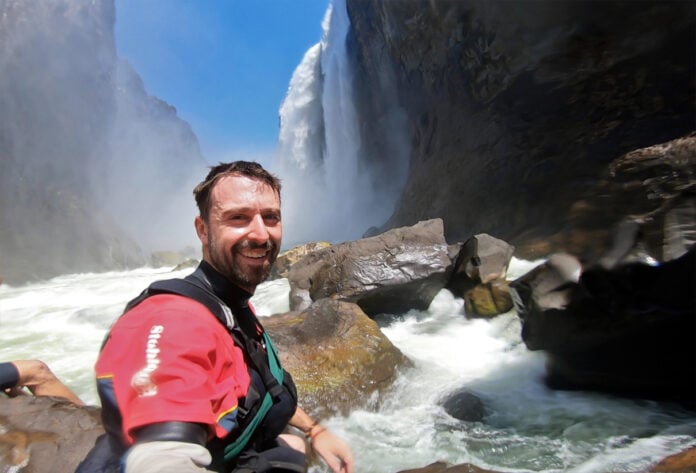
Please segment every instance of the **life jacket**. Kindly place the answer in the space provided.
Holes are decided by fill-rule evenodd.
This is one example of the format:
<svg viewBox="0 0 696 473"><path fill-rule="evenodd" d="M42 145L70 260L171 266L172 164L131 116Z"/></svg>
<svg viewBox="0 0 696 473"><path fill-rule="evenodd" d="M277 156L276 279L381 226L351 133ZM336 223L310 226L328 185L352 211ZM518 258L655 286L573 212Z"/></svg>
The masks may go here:
<svg viewBox="0 0 696 473"><path fill-rule="evenodd" d="M184 278L156 281L125 306L124 314L149 297L160 294L175 294L190 298L204 305L228 331L236 344L243 349L251 379L249 390L244 398L240 401L238 419L239 427L225 439L214 439L206 445L214 459L209 468L223 471L234 465L243 451L275 438L282 432L297 406L297 392L291 375L283 369L275 347L249 306L234 313L197 275L199 270ZM93 450L78 468L77 473L111 471L126 449L122 441L120 412L113 406L107 406L102 399L103 408L102 417L107 436L98 440ZM284 413L266 418L273 407ZM103 464L103 469L86 465ZM118 445L114 438L121 439L122 445ZM108 339L108 334L103 343L102 349Z"/></svg>

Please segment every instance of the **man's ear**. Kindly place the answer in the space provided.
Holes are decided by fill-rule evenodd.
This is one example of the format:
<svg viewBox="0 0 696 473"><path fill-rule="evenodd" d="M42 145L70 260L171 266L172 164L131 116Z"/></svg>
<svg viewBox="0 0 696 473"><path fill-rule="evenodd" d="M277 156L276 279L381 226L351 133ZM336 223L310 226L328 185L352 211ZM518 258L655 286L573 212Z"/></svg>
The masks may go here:
<svg viewBox="0 0 696 473"><path fill-rule="evenodd" d="M208 227L205 221L198 215L195 219L194 223L197 235L203 245L206 246L208 242Z"/></svg>

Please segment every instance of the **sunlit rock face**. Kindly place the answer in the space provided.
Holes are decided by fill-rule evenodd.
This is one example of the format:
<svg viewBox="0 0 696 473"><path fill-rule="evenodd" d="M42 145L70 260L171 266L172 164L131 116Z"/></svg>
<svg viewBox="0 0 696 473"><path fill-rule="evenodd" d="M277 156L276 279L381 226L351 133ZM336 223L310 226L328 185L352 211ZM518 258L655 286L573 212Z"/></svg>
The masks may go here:
<svg viewBox="0 0 696 473"><path fill-rule="evenodd" d="M204 167L196 139L188 125L177 118L174 108L148 95L136 73L116 56L113 28L115 15L112 1L85 2L77 0L9 0L0 3L0 196L0 271L5 283L14 284L68 272L85 271L144 264L147 249L184 245L161 226L168 221L188 230L193 215L190 193L194 182L200 178Z"/></svg>
<svg viewBox="0 0 696 473"><path fill-rule="evenodd" d="M612 227L629 212L624 204L611 205L593 220L574 221L573 212L596 188L596 182L607 177L609 165L627 152L685 136L694 129L694 87L696 48L695 6L693 2L593 2L423 1L347 0L352 29L348 44L355 49L359 71L356 79L365 153L379 161L385 137L394 135L384 123L396 108L407 117L404 121L410 141L410 171L395 212L381 230L436 217L444 218L448 241L463 240L479 231L493 234L517 246L519 254L549 240L553 234L581 231L584 236L575 241L573 250L589 259L598 257L609 242ZM624 188L620 203L630 201Z"/></svg>

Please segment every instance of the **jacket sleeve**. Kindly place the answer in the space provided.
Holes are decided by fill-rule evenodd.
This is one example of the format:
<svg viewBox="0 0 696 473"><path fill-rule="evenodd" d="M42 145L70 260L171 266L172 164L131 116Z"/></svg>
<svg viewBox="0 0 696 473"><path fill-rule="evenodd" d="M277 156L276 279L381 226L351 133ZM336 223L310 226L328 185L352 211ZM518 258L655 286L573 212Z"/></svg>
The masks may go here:
<svg viewBox="0 0 696 473"><path fill-rule="evenodd" d="M212 461L211 455L205 447L194 443L171 441L154 441L150 442L139 443L130 448L125 457L125 473L210 473L205 467Z"/></svg>

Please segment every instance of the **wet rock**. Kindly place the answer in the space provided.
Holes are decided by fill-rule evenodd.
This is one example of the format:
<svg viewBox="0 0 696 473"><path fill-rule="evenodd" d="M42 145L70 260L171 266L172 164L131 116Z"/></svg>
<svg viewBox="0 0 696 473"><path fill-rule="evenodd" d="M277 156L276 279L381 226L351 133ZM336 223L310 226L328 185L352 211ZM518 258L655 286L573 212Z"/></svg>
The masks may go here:
<svg viewBox="0 0 696 473"><path fill-rule="evenodd" d="M522 323L522 339L530 350L544 350L547 354L547 383L553 387L567 389L591 389L635 397L643 397L680 402L690 407L696 407L696 302L693 297L696 284L696 245L681 257L655 266L642 263L626 263L609 270L598 266L585 269L574 283L575 264L562 265L546 264L510 284Z"/></svg>
<svg viewBox="0 0 696 473"><path fill-rule="evenodd" d="M692 448L670 456L664 459L656 465L651 468L647 471L657 473L691 473L696 472L696 447Z"/></svg>
<svg viewBox="0 0 696 473"><path fill-rule="evenodd" d="M284 368L291 372L297 385L301 407L319 417L337 413L346 413L357 406L364 408L377 405L379 394L389 389L399 369L411 365L408 360L382 333L376 323L367 316L356 304L323 298L302 312L292 312L263 319L263 323L277 346Z"/></svg>
<svg viewBox="0 0 696 473"><path fill-rule="evenodd" d="M451 279L448 284L448 288L452 290L455 294L462 293L477 284L485 284L497 280L505 278L514 250L513 246L504 241L484 233L476 235L468 239L462 246L457 257Z"/></svg>
<svg viewBox="0 0 696 473"><path fill-rule="evenodd" d="M435 295L446 285L451 269L451 262L445 238L442 219L433 219L408 227L394 229L377 236L335 245L313 252L291 267L288 278L291 286L290 305L293 310L301 310L310 306L313 301L328 297L357 303L370 317L380 313L401 313L411 309L427 309Z"/></svg>
<svg viewBox="0 0 696 473"><path fill-rule="evenodd" d="M499 279L487 283L476 286L468 290L464 293L465 311L467 318L480 318L491 317L508 312L513 308L513 304L507 281L503 279Z"/></svg>
<svg viewBox="0 0 696 473"><path fill-rule="evenodd" d="M447 395L440 403L448 414L457 419L464 421L481 421L485 415L485 408L479 397L466 388L461 388Z"/></svg>
<svg viewBox="0 0 696 473"><path fill-rule="evenodd" d="M281 278L287 278L289 273L290 267L306 256L308 254L323 248L331 246L329 242L311 242L306 244L295 247L287 251L280 253L272 268L269 280Z"/></svg>
<svg viewBox="0 0 696 473"><path fill-rule="evenodd" d="M59 398L24 396L9 398L2 396L0 400L0 465L3 471L20 471L24 473L62 473L73 471L87 454L98 436L103 433L99 408L91 407L78 407L68 401Z"/></svg>
<svg viewBox="0 0 696 473"><path fill-rule="evenodd" d="M426 466L426 467L399 471L398 473L497 473L493 470L485 469L469 463L455 465L451 465L445 462L436 462Z"/></svg>

